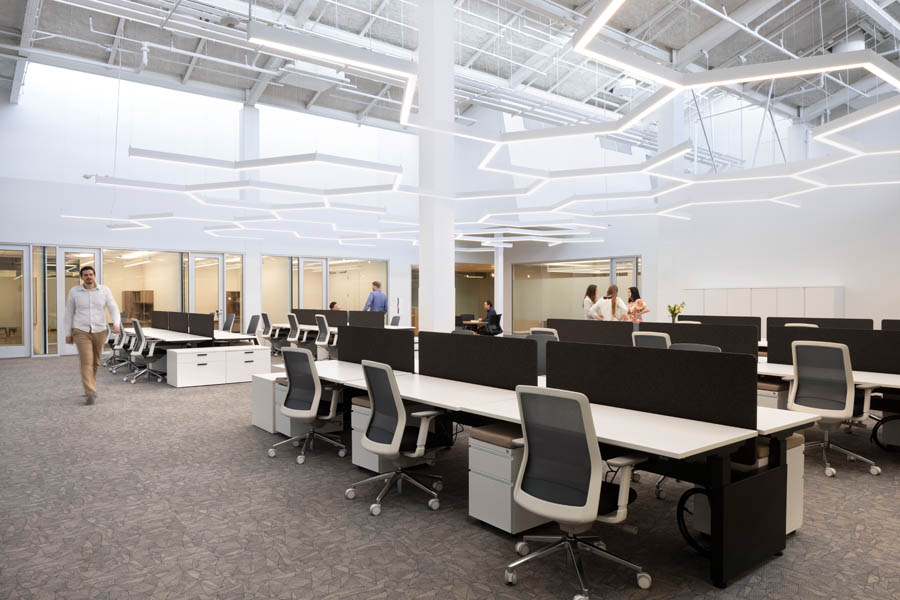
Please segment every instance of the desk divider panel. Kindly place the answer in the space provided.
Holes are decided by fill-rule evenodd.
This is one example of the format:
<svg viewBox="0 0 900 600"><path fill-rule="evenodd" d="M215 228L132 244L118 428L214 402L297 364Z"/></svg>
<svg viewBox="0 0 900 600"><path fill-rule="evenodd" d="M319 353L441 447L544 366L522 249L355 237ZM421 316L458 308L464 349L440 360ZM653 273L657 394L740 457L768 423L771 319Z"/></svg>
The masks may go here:
<svg viewBox="0 0 900 600"><path fill-rule="evenodd" d="M189 317L188 313L180 312L171 312L168 321L170 330L185 333L189 333Z"/></svg>
<svg viewBox="0 0 900 600"><path fill-rule="evenodd" d="M324 315L330 327L341 326L346 326L348 323L348 311L340 310L316 309L293 309L292 311L298 319L298 324L305 325L316 325L315 315L320 314Z"/></svg>
<svg viewBox="0 0 900 600"><path fill-rule="evenodd" d="M608 345L559 342L547 345L547 387L585 393L591 403L756 430L757 400L757 359L747 354L683 352L646 348L625 348Z"/></svg>
<svg viewBox="0 0 900 600"><path fill-rule="evenodd" d="M385 313L372 311L348 311L349 326L354 327L384 328L385 322Z"/></svg>
<svg viewBox="0 0 900 600"><path fill-rule="evenodd" d="M748 325L756 327L758 337L757 341L761 340L761 329L762 321L760 317L746 316L732 316L710 315L686 315L680 314L677 320L692 321L697 321L703 324L714 325Z"/></svg>
<svg viewBox="0 0 900 600"><path fill-rule="evenodd" d="M212 315L199 313L189 313L189 334L212 338L214 335L214 319Z"/></svg>
<svg viewBox="0 0 900 600"><path fill-rule="evenodd" d="M390 365L396 371L415 372L414 345L413 330L392 330L369 327L340 326L338 330L339 343L337 349L339 360L348 362L359 363L363 360L372 360Z"/></svg>
<svg viewBox="0 0 900 600"><path fill-rule="evenodd" d="M632 322L609 322L581 319L558 319L552 318L547 320L547 327L557 330L560 341L627 346L632 346L632 333L636 328Z"/></svg>
<svg viewBox="0 0 900 600"><path fill-rule="evenodd" d="M151 327L159 329L169 329L169 312L163 311L152 311L151 316Z"/></svg>
<svg viewBox="0 0 900 600"><path fill-rule="evenodd" d="M668 333L672 343L696 343L712 345L721 348L722 352L749 354L758 357L758 331L753 325L731 325L660 323L645 323L640 324L639 331Z"/></svg>
<svg viewBox="0 0 900 600"><path fill-rule="evenodd" d="M874 323L873 319L852 318L818 318L796 317L767 317L767 339L772 328L782 327L787 323L802 323L817 324L819 328L836 329L874 330Z"/></svg>
<svg viewBox="0 0 900 600"><path fill-rule="evenodd" d="M900 320L894 319L882 319L881 324L881 330L890 331L900 331Z"/></svg>
<svg viewBox="0 0 900 600"><path fill-rule="evenodd" d="M484 336L471 336L432 332L419 332L419 374L497 388L514 389L518 385L537 385L537 346L535 340Z"/></svg>
<svg viewBox="0 0 900 600"><path fill-rule="evenodd" d="M849 349L852 369L859 371L890 373L900 373L900 331L809 328L777 327L770 330L767 335L768 343L768 363L793 364L791 345L795 340L832 342L846 344Z"/></svg>

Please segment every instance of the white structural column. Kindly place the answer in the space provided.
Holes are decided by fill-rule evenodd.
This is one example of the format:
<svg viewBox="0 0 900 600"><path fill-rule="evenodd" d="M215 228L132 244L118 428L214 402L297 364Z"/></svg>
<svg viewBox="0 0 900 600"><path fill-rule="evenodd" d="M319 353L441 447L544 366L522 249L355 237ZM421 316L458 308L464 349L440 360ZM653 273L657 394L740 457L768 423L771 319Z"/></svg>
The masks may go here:
<svg viewBox="0 0 900 600"><path fill-rule="evenodd" d="M504 298L504 248L498 246L494 251L494 296L493 301L495 310L502 315L501 320L501 327L506 331L512 334L512 315L506 313ZM499 235L496 237L503 237Z"/></svg>
<svg viewBox="0 0 900 600"><path fill-rule="evenodd" d="M420 231L419 236L419 330L450 332L454 327L455 303L454 201L423 194L419 200ZM418 120L422 125L447 129L452 127L454 119L454 26L453 3L448 1L421 2L417 9L419 34L418 63ZM453 178L454 168L454 141L452 136L419 129L419 185L421 189L450 197L454 192Z"/></svg>
<svg viewBox="0 0 900 600"><path fill-rule="evenodd" d="M261 257L258 250L252 251L247 246L253 246L254 242L246 242L243 269L243 287L246 291L243 295L243 323L248 323L250 315L257 314L262 311L261 300L262 289L261 278ZM245 106L240 110L239 121L239 138L238 159L243 160L260 158L260 144L259 111L255 107ZM260 202L260 190L242 189L240 193L240 199L243 205L252 205ZM240 172L240 179L245 180L259 179L259 170L246 170Z"/></svg>
<svg viewBox="0 0 900 600"><path fill-rule="evenodd" d="M684 118L686 107L696 114L696 109L689 91L676 95L660 109L653 118L658 119L659 134L658 132L659 153L664 152L685 141L690 137L690 133L685 126ZM680 158L664 166L662 169L672 174L680 174L684 172L685 158ZM701 146L705 148L706 142L701 131L697 131L698 137L693 140L695 147Z"/></svg>

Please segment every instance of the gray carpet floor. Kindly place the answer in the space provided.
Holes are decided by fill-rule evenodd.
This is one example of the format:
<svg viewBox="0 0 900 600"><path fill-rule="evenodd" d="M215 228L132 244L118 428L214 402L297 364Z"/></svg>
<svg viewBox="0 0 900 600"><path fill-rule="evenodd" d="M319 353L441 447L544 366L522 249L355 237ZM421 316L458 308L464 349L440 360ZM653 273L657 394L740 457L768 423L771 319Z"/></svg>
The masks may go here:
<svg viewBox="0 0 900 600"><path fill-rule="evenodd" d="M514 558L514 538L467 517L467 440L463 435L434 468L446 478L440 511L428 511L424 496L411 490L386 500L380 518L367 513L377 488L364 489L354 502L343 499L344 488L367 475L330 449L318 447L303 466L296 465L292 447L270 460L265 451L278 438L250 426L250 383L178 390L153 381L131 385L104 371L100 376L98 405L82 406L76 357L0 360L0 598L236 598L395 599L570 598L578 589L562 554L521 569L517 587L502 584L504 565ZM873 478L862 465L834 458L839 477L826 479L818 454L806 457L805 525L788 539L785 553L719 591L707 581L708 562L686 547L675 524L675 499L686 486L671 482L667 500L654 499L651 475L637 484L639 496L628 512L638 535L599 524L595 529L611 549L643 565L654 578L651 591L637 589L633 573L590 556L584 559L594 598L747 598L900 599L900 458L869 445L865 431L839 441L879 460L884 474Z"/></svg>

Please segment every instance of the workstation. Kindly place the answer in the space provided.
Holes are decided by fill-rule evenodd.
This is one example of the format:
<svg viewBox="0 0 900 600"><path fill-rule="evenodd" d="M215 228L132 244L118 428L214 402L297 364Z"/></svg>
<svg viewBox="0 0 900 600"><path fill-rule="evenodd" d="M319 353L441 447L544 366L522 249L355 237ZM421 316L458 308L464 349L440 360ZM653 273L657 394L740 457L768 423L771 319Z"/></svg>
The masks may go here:
<svg viewBox="0 0 900 600"><path fill-rule="evenodd" d="M900 467L900 246L896 245L900 114L900 3L861 0L356 0L11 0L0 8L0 327L2 528L0 588L10 598L716 598L892 598L897 594L896 485Z"/></svg>

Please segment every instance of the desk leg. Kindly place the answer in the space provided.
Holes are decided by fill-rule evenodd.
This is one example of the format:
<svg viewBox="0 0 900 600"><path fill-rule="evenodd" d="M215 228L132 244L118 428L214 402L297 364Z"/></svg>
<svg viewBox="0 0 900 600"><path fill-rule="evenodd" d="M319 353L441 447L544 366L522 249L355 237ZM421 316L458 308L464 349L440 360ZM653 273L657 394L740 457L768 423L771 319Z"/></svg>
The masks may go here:
<svg viewBox="0 0 900 600"><path fill-rule="evenodd" d="M711 456L706 459L710 475L709 481L710 525L711 542L710 553L710 576L714 584L720 588L724 588L728 585L725 568L724 491L726 486L730 483L730 473L731 465L729 456Z"/></svg>

